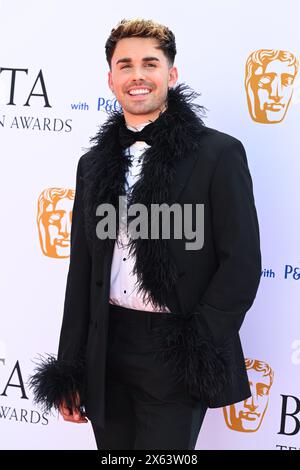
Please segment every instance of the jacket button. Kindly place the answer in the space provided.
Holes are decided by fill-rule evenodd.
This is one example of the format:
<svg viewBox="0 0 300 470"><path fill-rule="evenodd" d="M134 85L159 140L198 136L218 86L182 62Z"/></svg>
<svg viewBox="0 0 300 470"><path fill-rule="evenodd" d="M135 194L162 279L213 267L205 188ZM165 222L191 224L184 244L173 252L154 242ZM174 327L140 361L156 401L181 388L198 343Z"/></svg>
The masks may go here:
<svg viewBox="0 0 300 470"><path fill-rule="evenodd" d="M96 285L101 286L102 286L103 282L102 280L97 280L96 283Z"/></svg>
<svg viewBox="0 0 300 470"><path fill-rule="evenodd" d="M179 271L179 277L183 277L185 275L185 271L181 271L180 273Z"/></svg>

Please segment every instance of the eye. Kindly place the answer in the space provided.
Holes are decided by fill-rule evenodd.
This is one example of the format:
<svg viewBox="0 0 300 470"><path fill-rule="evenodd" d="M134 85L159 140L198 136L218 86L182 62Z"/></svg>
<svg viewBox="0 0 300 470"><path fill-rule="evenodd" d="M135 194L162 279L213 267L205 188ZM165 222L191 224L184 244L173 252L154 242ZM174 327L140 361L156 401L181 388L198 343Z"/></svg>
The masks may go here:
<svg viewBox="0 0 300 470"><path fill-rule="evenodd" d="M262 396L266 396L269 395L269 387L268 387L265 385L261 384L257 384L257 391L258 395Z"/></svg>
<svg viewBox="0 0 300 470"><path fill-rule="evenodd" d="M128 64L125 65L120 68L122 69L127 68L131 66Z"/></svg>
<svg viewBox="0 0 300 470"><path fill-rule="evenodd" d="M51 214L48 220L49 222L49 224L55 224L59 222L61 218L61 215L58 213L55 213Z"/></svg>
<svg viewBox="0 0 300 470"><path fill-rule="evenodd" d="M157 65L153 63L149 63L145 65L148 67L152 67L155 68L156 66Z"/></svg>
<svg viewBox="0 0 300 470"><path fill-rule="evenodd" d="M284 86L288 86L293 85L294 79L294 77L292 76L287 75L283 75L282 78L282 83Z"/></svg>
<svg viewBox="0 0 300 470"><path fill-rule="evenodd" d="M259 78L258 86L261 87L267 86L270 82L271 84L272 78L270 76L266 75L265 76L261 76L260 80Z"/></svg>

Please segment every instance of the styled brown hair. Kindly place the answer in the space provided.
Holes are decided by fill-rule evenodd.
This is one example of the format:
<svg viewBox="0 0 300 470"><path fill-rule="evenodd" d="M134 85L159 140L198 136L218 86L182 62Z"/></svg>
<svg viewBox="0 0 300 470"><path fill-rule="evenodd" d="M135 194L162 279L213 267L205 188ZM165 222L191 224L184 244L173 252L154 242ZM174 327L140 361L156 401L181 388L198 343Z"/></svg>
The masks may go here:
<svg viewBox="0 0 300 470"><path fill-rule="evenodd" d="M134 37L151 38L156 39L159 43L159 47L163 52L168 60L170 66L173 65L176 53L176 48L175 37L172 31L167 27L151 20L139 19L132 19L130 20L122 19L115 28L112 29L109 37L106 42L105 46L106 58L110 68L111 68L111 60L117 44L120 39Z"/></svg>

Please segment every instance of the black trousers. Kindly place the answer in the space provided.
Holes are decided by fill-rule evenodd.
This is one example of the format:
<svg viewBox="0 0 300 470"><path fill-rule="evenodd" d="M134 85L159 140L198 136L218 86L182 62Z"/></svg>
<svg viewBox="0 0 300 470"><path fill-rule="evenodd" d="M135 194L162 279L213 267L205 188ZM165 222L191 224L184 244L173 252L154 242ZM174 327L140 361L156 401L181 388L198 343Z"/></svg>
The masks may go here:
<svg viewBox="0 0 300 470"><path fill-rule="evenodd" d="M106 378L106 427L103 431L92 423L98 449L104 450L131 449L157 449L170 450L175 449L190 450L195 448L198 436L206 411L207 407L191 398L188 394L182 382L177 382L172 374L155 354L157 350L157 344L155 340L155 328L165 315L170 315L170 313L150 312L110 305Z"/></svg>

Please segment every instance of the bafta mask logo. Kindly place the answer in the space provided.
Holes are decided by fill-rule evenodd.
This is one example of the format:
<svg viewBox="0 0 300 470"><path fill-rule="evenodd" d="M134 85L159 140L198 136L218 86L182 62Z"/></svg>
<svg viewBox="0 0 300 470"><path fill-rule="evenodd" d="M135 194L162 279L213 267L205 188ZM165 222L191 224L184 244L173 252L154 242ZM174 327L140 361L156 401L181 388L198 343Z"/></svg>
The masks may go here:
<svg viewBox="0 0 300 470"><path fill-rule="evenodd" d="M46 188L40 195L38 201L38 209L37 220L40 244L42 250L45 256L55 258L67 258L70 254L70 238L72 217L72 213L75 191L71 189L53 188Z"/></svg>
<svg viewBox="0 0 300 470"><path fill-rule="evenodd" d="M230 429L241 432L256 432L260 427L267 409L269 400L269 393L273 382L274 372L268 364L262 361L247 359L245 360L252 396L244 401L223 408L223 411L226 424Z"/></svg>
<svg viewBox="0 0 300 470"><path fill-rule="evenodd" d="M293 54L287 51L262 49L253 52L248 58L246 63L245 78L245 85L249 112L253 120L260 123L267 123L271 124L281 122L284 118L287 112L293 93L293 85L298 69L298 61Z"/></svg>

